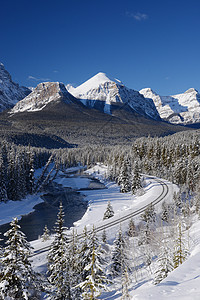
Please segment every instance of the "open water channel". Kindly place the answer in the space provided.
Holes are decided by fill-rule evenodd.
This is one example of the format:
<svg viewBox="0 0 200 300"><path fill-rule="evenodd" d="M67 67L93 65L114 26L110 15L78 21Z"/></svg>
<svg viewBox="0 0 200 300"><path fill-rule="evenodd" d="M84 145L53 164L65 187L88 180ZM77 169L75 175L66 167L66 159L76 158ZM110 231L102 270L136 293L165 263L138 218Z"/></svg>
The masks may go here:
<svg viewBox="0 0 200 300"><path fill-rule="evenodd" d="M53 182L49 184L43 189L41 198L45 201L38 204L34 207L34 211L27 215L23 216L19 222L21 229L27 237L28 241L31 241L36 239L43 234L43 230L46 224L48 228L53 234L53 230L57 216L60 203L62 201L65 217L64 222L65 220L64 226L71 227L73 223L81 219L85 212L86 212L88 203L85 199L84 193L84 189L74 189L70 187L64 187L60 184ZM85 190L89 190L100 189L105 188L104 184L100 183L98 180L93 178L88 175L83 175L71 174L70 177L74 176L78 178L84 177L88 178L90 182L88 186ZM0 232L3 233L7 231L10 227L9 223L0 226ZM68 175L64 175L67 177Z"/></svg>

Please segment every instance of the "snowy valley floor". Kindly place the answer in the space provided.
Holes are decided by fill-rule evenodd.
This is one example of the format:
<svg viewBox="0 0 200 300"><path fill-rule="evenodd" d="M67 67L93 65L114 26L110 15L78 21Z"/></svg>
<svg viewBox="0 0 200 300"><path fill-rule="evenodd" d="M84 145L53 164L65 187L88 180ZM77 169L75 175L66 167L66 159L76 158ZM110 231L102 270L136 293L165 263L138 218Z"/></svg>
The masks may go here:
<svg viewBox="0 0 200 300"><path fill-rule="evenodd" d="M74 226L78 233L82 232L85 225L90 230L93 225L96 227L109 221L103 221L103 215L106 209L108 201L110 201L114 210L115 214L112 220L116 220L130 211L135 210L151 202L161 191L161 186L152 179L146 179L144 190L144 194L135 196L130 193L123 194L119 192L119 188L116 183L105 181L104 176L107 170L105 166L97 164L94 168L87 170L87 173L92 175L104 183L106 188L98 190L87 190L91 181L87 178L75 177L73 176L66 178L62 172L58 174L56 182L66 187L70 186L77 189L84 189L80 192L85 195L88 202L88 208L82 219L76 222ZM189 232L191 243L191 250L189 258L180 266L169 274L169 276L156 286L152 284L152 277L147 269L141 270L139 275L135 276L130 276L130 293L131 299L140 300L152 299L153 300L172 299L189 300L200 300L200 277L199 273L200 267L200 222L196 217L194 225L190 228ZM30 212L35 204L42 200L39 196L35 198L34 203L27 198L21 202L22 209L18 207L14 207L10 204L6 204L8 209L5 209L2 202L0 209L0 219L2 223L11 221L12 217ZM46 259L47 251L32 257L34 267L36 271L42 272L46 272ZM113 290L110 292L102 294L101 299L121 299L121 283L119 279L119 283L112 286ZM119 224L107 229L107 239L111 247L119 228ZM30 242L35 250L48 246L51 242L51 240L44 242L40 239ZM165 200L167 202L172 201L173 193L178 190L177 186L165 181L169 188L169 192ZM128 221L121 223L122 232L126 231L128 226ZM161 209L161 204L156 206L156 212L159 213ZM136 217L134 220L135 224L139 224L140 218ZM72 233L72 228L68 230L68 234Z"/></svg>

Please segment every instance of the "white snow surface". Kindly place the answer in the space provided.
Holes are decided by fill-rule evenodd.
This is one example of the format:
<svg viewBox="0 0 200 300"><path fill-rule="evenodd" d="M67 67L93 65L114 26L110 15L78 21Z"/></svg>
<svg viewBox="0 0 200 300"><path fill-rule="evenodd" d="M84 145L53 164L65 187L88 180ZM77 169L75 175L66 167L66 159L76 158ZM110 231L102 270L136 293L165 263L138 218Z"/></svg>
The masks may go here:
<svg viewBox="0 0 200 300"><path fill-rule="evenodd" d="M132 89L130 89L123 85L121 81L117 79L111 79L104 73L100 72L79 86L74 88L70 85L67 86L69 92L75 97L79 99L85 105L91 107L99 108L108 114L112 114L111 107L112 104L120 103L123 104L128 103L129 106L138 113L142 115L145 115L154 119L158 119L159 115L152 100L150 99L146 100L139 92Z"/></svg>
<svg viewBox="0 0 200 300"><path fill-rule="evenodd" d="M173 271L159 284L155 286L149 279L137 284L132 283L132 287L130 290L130 299L139 300L200 300L200 277L199 273L200 265L200 221L196 220L189 232L193 245L190 256L183 264ZM142 196L132 196L130 193L126 194L119 193L119 187L114 183L104 181L104 175L107 171L107 167L99 164L87 171L88 173L93 175L105 183L107 189L101 190L83 191L89 203L87 211L80 221L75 223L75 228L80 232L86 224L88 229L93 225L97 226L109 220L102 221L103 214L107 205L107 201L110 200L115 213L114 219L126 213L130 209L134 208L135 209L156 197L160 192L160 186L152 179L146 180L145 194ZM46 271L46 254L45 252L33 257L33 265L36 271ZM109 293L103 293L101 299L113 300L121 298L121 284L116 285L116 290ZM36 249L50 245L51 240L42 243L40 239L35 241L31 242L32 246ZM173 192L178 190L177 186L165 181L169 188L169 193L167 199L164 201L171 201ZM107 236L110 242L113 240L119 228L117 226L107 231ZM79 186L78 178L73 178L77 187ZM122 224L122 231L126 226L126 224ZM67 186L67 181L63 181L64 185ZM60 177L61 182L64 178L59 176L58 181ZM156 209L159 211L159 205ZM68 184L72 184L69 180Z"/></svg>
<svg viewBox="0 0 200 300"><path fill-rule="evenodd" d="M152 99L158 111L161 118L166 119L172 123L177 124L184 124L195 123L200 122L200 95L198 91L193 88L189 89L183 93L175 95L169 96L160 96L150 88L146 88L139 91L147 99Z"/></svg>
<svg viewBox="0 0 200 300"><path fill-rule="evenodd" d="M3 202L0 203L0 225L11 222L14 217L16 217L19 219L21 219L22 215L25 215L35 210L32 208L37 204L38 204L44 201L41 199L39 194L35 195L29 195L25 198L19 201L9 201L5 203Z"/></svg>
<svg viewBox="0 0 200 300"><path fill-rule="evenodd" d="M107 75L105 73L101 72L100 72L76 88L74 90L73 94L75 97L79 97L77 96L85 94L91 89L95 89L99 87L101 85L107 82L113 83L114 82L118 83L118 84L122 82L109 79Z"/></svg>
<svg viewBox="0 0 200 300"><path fill-rule="evenodd" d="M200 221L198 221L190 228L190 236L195 246L194 246L188 259L181 265L176 269L169 274L161 283L155 286L151 283L147 283L136 289L132 293L132 299L137 300L174 300L200 300L200 277L199 273L200 265Z"/></svg>
<svg viewBox="0 0 200 300"><path fill-rule="evenodd" d="M86 225L88 229L92 229L93 225L97 227L104 224L107 224L111 220L103 220L103 216L107 206L108 201L110 201L113 208L115 214L112 218L112 221L117 220L122 217L131 212L141 208L149 203L162 193L162 186L156 181L152 178L146 179L145 182L144 192L143 195L132 195L132 192L126 193L120 193L120 187L116 183L104 180L104 175L107 171L107 167L103 165L96 165L96 166L86 171L88 174L92 175L97 178L105 184L106 189L102 189L94 191L88 190L83 192L88 202L88 208L82 219L74 223L76 229L78 233L82 232ZM177 187L169 182L165 181L169 188L169 193L165 200L170 201L174 192L177 191ZM111 241L115 237L115 233L118 232L119 224L108 230ZM161 206L162 205L157 205L155 210L159 211ZM121 224L122 227L127 226L127 222L125 221L125 225Z"/></svg>

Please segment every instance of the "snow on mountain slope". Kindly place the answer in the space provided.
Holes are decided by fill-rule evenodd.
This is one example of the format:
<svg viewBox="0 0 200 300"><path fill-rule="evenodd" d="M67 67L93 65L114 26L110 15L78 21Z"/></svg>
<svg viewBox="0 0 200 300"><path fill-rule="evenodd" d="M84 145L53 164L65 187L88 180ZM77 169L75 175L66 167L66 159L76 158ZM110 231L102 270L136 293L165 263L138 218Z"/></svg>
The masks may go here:
<svg viewBox="0 0 200 300"><path fill-rule="evenodd" d="M44 82L46 83L41 83L26 97L22 100L17 103L11 111L11 113L14 113L27 111L32 112L42 110L49 103L53 101L58 101L62 99L67 103L71 103L70 96L70 95L63 84L58 82Z"/></svg>
<svg viewBox="0 0 200 300"><path fill-rule="evenodd" d="M13 82L11 76L2 63L0 63L0 112L6 109L8 109L14 106L17 102L25 97L31 92L28 88L22 87L21 87L17 84Z"/></svg>
<svg viewBox="0 0 200 300"><path fill-rule="evenodd" d="M181 94L174 95L170 96L161 96L156 93L150 88L146 88L139 91L147 99L152 99L162 119L165 119L172 123L179 124L187 124L200 122L200 95L197 90L192 88Z"/></svg>
<svg viewBox="0 0 200 300"><path fill-rule="evenodd" d="M123 104L127 103L133 110L142 115L150 117L154 119L159 119L159 115L152 100L150 99L146 99L138 92L134 90L130 89L123 85L121 81L117 79L112 80L108 78L106 74L100 72L76 88L71 87L73 86L68 86L68 90L72 95L81 100L84 105L91 107L100 108L106 113L112 114L112 109L111 105L119 103Z"/></svg>

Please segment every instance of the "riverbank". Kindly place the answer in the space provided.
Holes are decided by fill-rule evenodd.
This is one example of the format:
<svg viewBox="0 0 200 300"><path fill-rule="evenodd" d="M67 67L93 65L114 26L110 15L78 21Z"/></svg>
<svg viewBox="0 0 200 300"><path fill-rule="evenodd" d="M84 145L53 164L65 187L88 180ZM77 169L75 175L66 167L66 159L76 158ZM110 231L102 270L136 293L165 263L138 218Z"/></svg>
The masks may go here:
<svg viewBox="0 0 200 300"><path fill-rule="evenodd" d="M84 190L102 189L106 187L96 179L93 179L92 176L84 174L84 175L79 174L79 170L70 168L70 173L67 169L65 172L60 171L54 181L43 188L43 189L38 195L29 195L21 201L10 201L6 203L1 203L2 209L1 208L0 219L1 223L0 230L2 234L8 230L10 226L9 224L13 217L17 217L20 221L19 222L22 231L26 234L28 241L32 241L38 239L43 233L44 226L46 225L52 234L57 215L60 202L62 201L65 217L65 226L69 228L73 226L73 223L81 219L87 210L87 200L85 200Z"/></svg>

